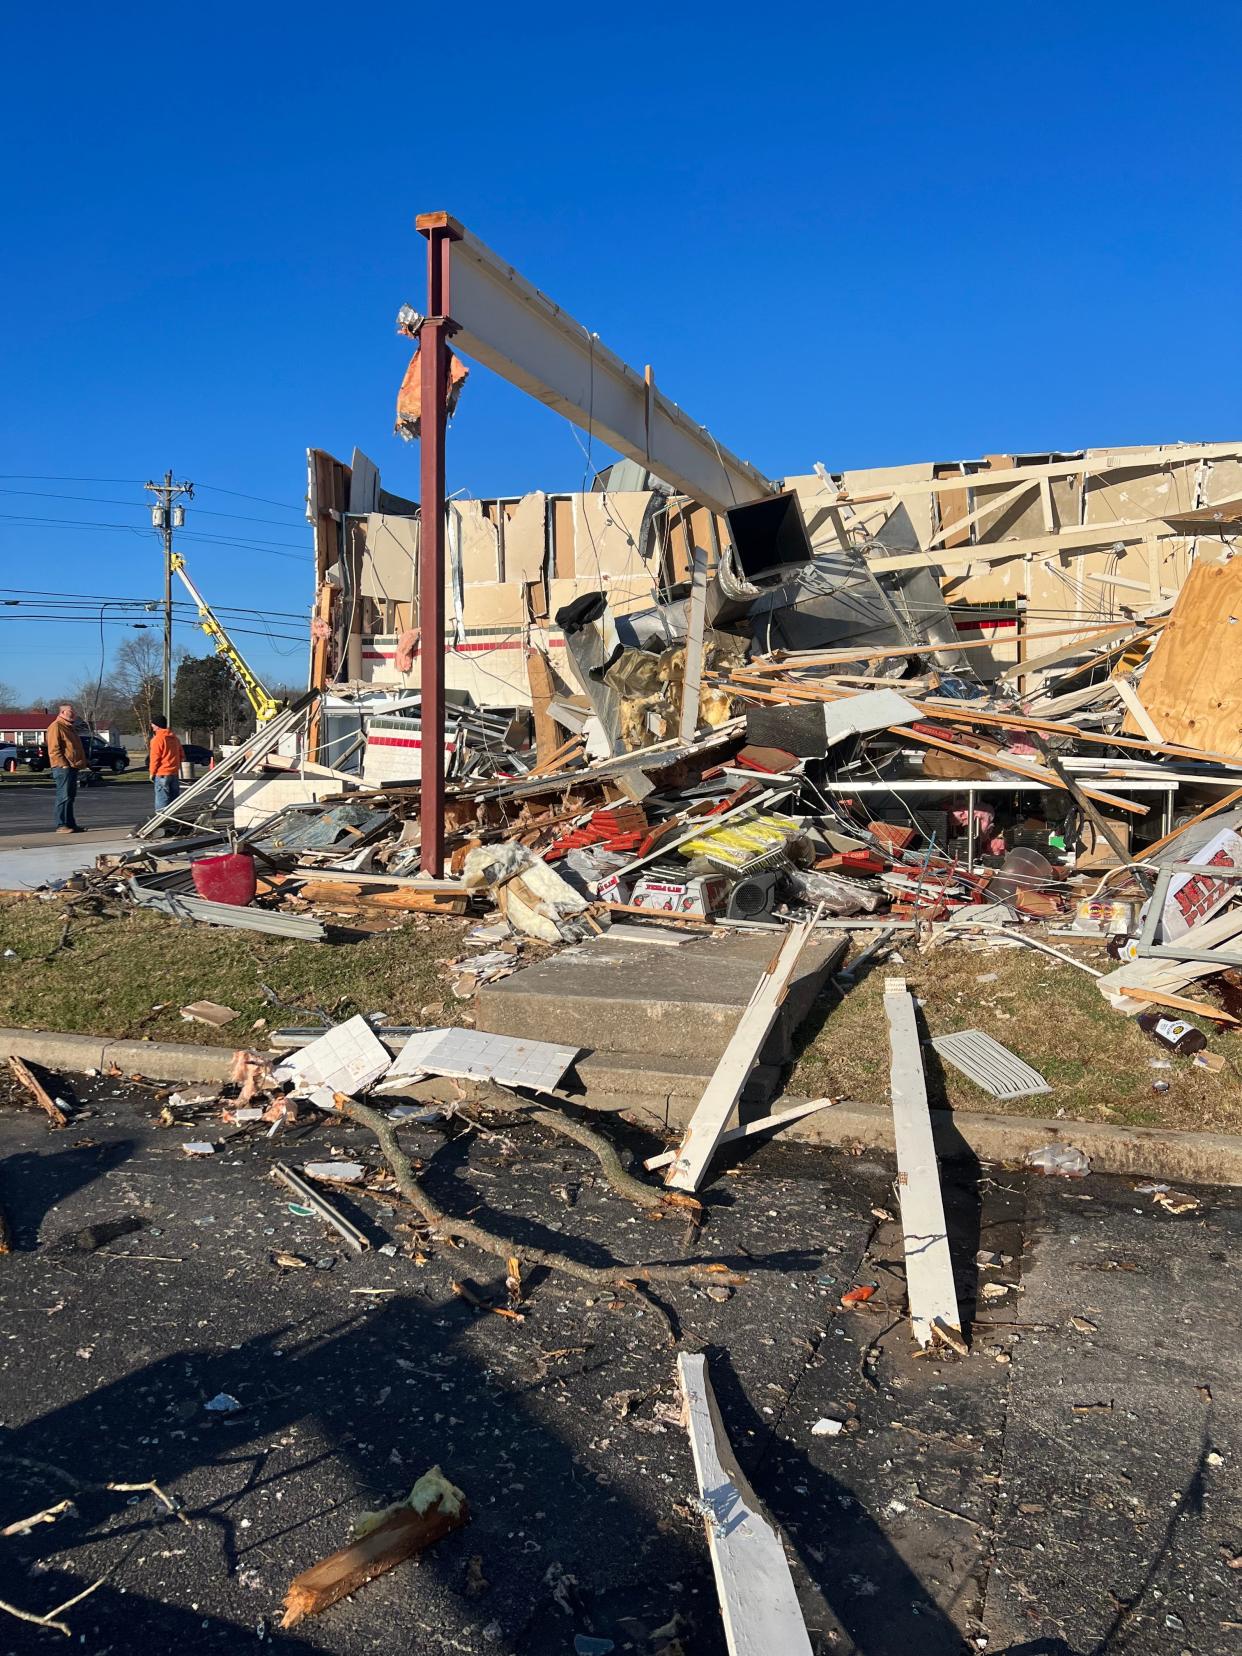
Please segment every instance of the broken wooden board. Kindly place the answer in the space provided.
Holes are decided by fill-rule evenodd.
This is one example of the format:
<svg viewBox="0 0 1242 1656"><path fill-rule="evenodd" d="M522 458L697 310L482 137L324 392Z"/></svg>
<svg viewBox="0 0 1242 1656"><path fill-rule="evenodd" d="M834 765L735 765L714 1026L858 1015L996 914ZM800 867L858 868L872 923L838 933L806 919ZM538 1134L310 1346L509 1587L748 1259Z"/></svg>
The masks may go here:
<svg viewBox="0 0 1242 1656"><path fill-rule="evenodd" d="M1236 1026L1239 1020L1219 1006L1152 989L1123 986L1117 991L1121 995L1146 1004L1153 1004L1231 1026Z"/></svg>
<svg viewBox="0 0 1242 1656"><path fill-rule="evenodd" d="M343 910L378 909L446 914L465 914L468 902L467 894L463 892L450 893L421 890L414 887L396 887L390 890L379 890L348 882L315 881L302 884L298 896L312 903Z"/></svg>
<svg viewBox="0 0 1242 1656"><path fill-rule="evenodd" d="M463 1493L447 1481L436 1467L415 1485L407 1502L391 1510L357 1539L295 1577L287 1591L281 1627L289 1628L308 1615L317 1614L466 1523L470 1513Z"/></svg>
<svg viewBox="0 0 1242 1656"><path fill-rule="evenodd" d="M782 1112L767 1115L740 1126L726 1130L719 1139L718 1146L769 1133L775 1133L785 1126L836 1104L838 1100L831 1098L821 1098L796 1105ZM676 1159L676 1151L669 1150L652 1156L644 1161L644 1169L654 1171L669 1165Z"/></svg>
<svg viewBox="0 0 1242 1656"><path fill-rule="evenodd" d="M808 921L792 926L756 987L717 1066L694 1111L677 1154L664 1178L666 1186L690 1193L699 1187L765 1040L776 1019L800 957L822 913L822 904Z"/></svg>
<svg viewBox="0 0 1242 1656"><path fill-rule="evenodd" d="M14 1076L19 1083L31 1096L37 1106L47 1112L53 1128L65 1128L68 1124L68 1117L41 1085L21 1058L14 1054L9 1056L8 1062Z"/></svg>
<svg viewBox="0 0 1242 1656"><path fill-rule="evenodd" d="M678 1375L685 1404L686 1420L729 1656L811 1656L811 1646L778 1529L762 1508L737 1463L724 1430L703 1354L681 1353L678 1358Z"/></svg>
<svg viewBox="0 0 1242 1656"><path fill-rule="evenodd" d="M1132 1016L1139 1013L1150 996L1139 997L1122 994L1123 989L1155 990L1163 994L1176 993L1197 980L1227 966L1229 962L1223 959L1215 969L1212 962L1200 959L1180 961L1148 957L1126 962L1096 980L1096 987L1116 1010ZM1189 954L1200 955L1228 944L1242 932L1242 909L1231 908L1192 928L1180 941Z"/></svg>
<svg viewBox="0 0 1242 1656"><path fill-rule="evenodd" d="M889 1029L891 1055L890 1088L898 1169L898 1191L903 1231L908 1296L912 1330L920 1346L927 1347L938 1337L960 1350L961 1329L928 1103L915 1005L903 978L890 978L885 981L884 1007Z"/></svg>
<svg viewBox="0 0 1242 1656"><path fill-rule="evenodd" d="M1242 558L1217 565L1199 561L1192 567L1154 649L1138 688L1142 704L1168 742L1242 758ZM1122 727L1133 732L1139 725L1131 713Z"/></svg>
<svg viewBox="0 0 1242 1656"><path fill-rule="evenodd" d="M1130 717L1150 743L1160 745L1165 743L1164 735L1143 704L1138 692L1125 677L1117 676L1110 681L1112 687L1127 710Z"/></svg>

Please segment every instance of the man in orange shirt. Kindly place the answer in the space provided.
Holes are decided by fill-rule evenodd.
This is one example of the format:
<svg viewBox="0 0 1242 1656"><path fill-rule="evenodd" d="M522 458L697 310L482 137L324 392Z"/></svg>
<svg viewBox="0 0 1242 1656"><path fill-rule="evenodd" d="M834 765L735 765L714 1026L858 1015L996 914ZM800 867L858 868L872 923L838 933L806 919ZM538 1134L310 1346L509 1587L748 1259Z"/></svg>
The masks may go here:
<svg viewBox="0 0 1242 1656"><path fill-rule="evenodd" d="M75 710L72 704L62 704L54 721L47 727L45 738L48 763L55 785L55 819L57 833L74 833L83 831L75 821L74 805L79 773L88 769L84 746L77 732Z"/></svg>
<svg viewBox="0 0 1242 1656"><path fill-rule="evenodd" d="M153 781L156 812L166 809L178 796L180 789L179 773L183 762L183 749L178 737L168 728L165 719L153 716L148 766Z"/></svg>

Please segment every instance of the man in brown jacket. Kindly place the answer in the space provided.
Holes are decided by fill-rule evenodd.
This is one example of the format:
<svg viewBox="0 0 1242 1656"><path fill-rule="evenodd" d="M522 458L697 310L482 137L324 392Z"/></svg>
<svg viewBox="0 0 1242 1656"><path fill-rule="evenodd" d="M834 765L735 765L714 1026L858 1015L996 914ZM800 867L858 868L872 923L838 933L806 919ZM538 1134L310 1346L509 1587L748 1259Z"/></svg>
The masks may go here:
<svg viewBox="0 0 1242 1656"><path fill-rule="evenodd" d="M75 710L72 704L61 704L56 719L48 726L45 737L49 764L55 784L55 818L57 833L74 833L83 831L75 822L74 807L79 773L88 768L84 747L76 729Z"/></svg>

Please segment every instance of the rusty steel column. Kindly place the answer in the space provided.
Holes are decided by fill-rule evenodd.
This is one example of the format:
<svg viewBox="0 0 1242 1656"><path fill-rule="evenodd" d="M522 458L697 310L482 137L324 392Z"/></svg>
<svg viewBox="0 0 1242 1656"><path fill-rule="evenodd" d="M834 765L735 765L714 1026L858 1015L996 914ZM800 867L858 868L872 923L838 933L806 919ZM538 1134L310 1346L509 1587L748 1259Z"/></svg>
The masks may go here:
<svg viewBox="0 0 1242 1656"><path fill-rule="evenodd" d="M461 232L447 214L433 213L418 216L415 227L427 238L427 305L419 336L422 363L420 386L420 475L419 640L421 709L420 822L421 831L420 866L423 872L438 878L442 875L444 835L444 590L446 401L448 378L448 338L455 328L449 316L451 245Z"/></svg>

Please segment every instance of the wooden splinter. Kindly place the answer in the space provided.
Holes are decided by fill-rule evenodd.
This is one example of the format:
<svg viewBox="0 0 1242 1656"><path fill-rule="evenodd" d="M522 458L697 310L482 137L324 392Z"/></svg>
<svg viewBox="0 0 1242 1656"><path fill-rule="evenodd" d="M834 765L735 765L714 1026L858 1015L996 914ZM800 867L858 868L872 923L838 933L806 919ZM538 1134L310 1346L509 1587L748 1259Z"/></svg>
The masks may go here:
<svg viewBox="0 0 1242 1656"><path fill-rule="evenodd" d="M362 1532L351 1544L325 1558L295 1577L287 1591L281 1628L289 1628L308 1615L317 1614L406 1559L422 1551L467 1522L469 1514L465 1496L435 1467L416 1482L408 1500L386 1511L361 1520Z"/></svg>

